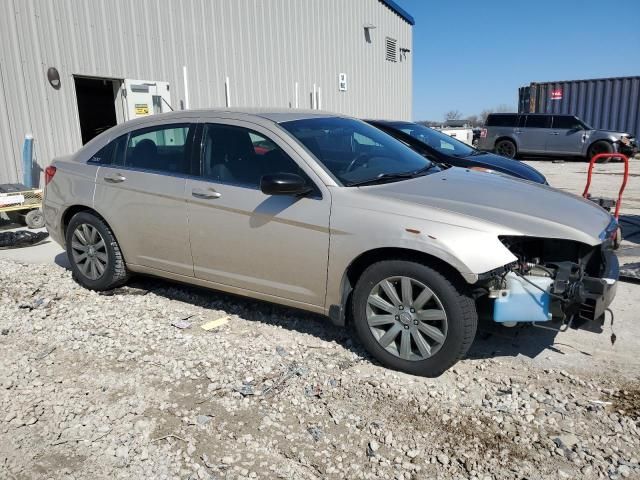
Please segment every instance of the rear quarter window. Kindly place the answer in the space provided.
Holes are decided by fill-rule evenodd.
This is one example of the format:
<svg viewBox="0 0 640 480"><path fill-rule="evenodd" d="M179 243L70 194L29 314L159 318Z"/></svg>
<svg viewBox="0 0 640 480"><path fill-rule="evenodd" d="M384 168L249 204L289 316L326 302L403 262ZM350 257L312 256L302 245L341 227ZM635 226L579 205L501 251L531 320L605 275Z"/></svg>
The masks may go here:
<svg viewBox="0 0 640 480"><path fill-rule="evenodd" d="M122 160L123 152L126 141L126 134L110 142L92 156L87 163L103 165L122 165Z"/></svg>
<svg viewBox="0 0 640 480"><path fill-rule="evenodd" d="M487 117L486 126L505 127L517 127L518 118L518 114L501 114L499 115L490 115Z"/></svg>

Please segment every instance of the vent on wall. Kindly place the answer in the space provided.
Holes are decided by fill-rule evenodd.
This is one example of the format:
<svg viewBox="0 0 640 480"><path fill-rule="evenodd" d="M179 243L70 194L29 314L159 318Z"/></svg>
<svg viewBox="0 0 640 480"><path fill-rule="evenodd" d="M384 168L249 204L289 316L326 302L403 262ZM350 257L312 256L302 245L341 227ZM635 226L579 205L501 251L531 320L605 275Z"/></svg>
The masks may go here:
<svg viewBox="0 0 640 480"><path fill-rule="evenodd" d="M389 37L386 37L386 60L393 62L397 62L397 40Z"/></svg>

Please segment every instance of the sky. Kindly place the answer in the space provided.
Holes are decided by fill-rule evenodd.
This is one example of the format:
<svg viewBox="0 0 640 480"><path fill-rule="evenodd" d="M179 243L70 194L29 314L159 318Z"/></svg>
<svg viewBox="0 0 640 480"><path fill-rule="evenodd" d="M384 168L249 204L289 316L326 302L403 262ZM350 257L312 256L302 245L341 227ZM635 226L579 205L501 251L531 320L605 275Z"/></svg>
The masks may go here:
<svg viewBox="0 0 640 480"><path fill-rule="evenodd" d="M412 15L416 22L413 33L413 120L443 121L446 111L459 110L465 117L504 105L517 109L518 87L534 82L640 75L640 0L535 0L530 2L516 0L395 0L398 4Z"/></svg>

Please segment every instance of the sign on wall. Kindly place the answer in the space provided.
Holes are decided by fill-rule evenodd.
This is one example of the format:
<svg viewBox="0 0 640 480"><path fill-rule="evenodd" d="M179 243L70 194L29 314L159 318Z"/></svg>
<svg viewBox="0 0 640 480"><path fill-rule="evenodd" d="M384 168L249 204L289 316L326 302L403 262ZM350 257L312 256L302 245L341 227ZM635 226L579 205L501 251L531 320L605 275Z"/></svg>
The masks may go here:
<svg viewBox="0 0 640 480"><path fill-rule="evenodd" d="M346 73L339 73L339 91L347 91L347 77Z"/></svg>

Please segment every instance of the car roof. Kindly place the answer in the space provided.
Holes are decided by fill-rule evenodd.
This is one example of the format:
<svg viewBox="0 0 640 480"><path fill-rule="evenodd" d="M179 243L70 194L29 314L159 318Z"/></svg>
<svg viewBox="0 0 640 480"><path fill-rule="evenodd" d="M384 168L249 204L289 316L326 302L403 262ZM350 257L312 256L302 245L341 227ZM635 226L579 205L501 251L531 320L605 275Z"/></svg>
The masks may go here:
<svg viewBox="0 0 640 480"><path fill-rule="evenodd" d="M182 110L164 113L127 122L129 125L140 120L142 124L147 119L152 118L159 121L178 119L188 116L195 116L205 118L209 117L235 119L247 119L250 117L257 117L267 119L279 123L296 120L315 118L340 117L351 118L342 114L317 110L273 108L225 108L223 109L202 109Z"/></svg>
<svg viewBox="0 0 640 480"><path fill-rule="evenodd" d="M392 126L403 125L417 125L415 122L402 120L390 120L370 119L364 119L365 122L370 123L386 125Z"/></svg>

